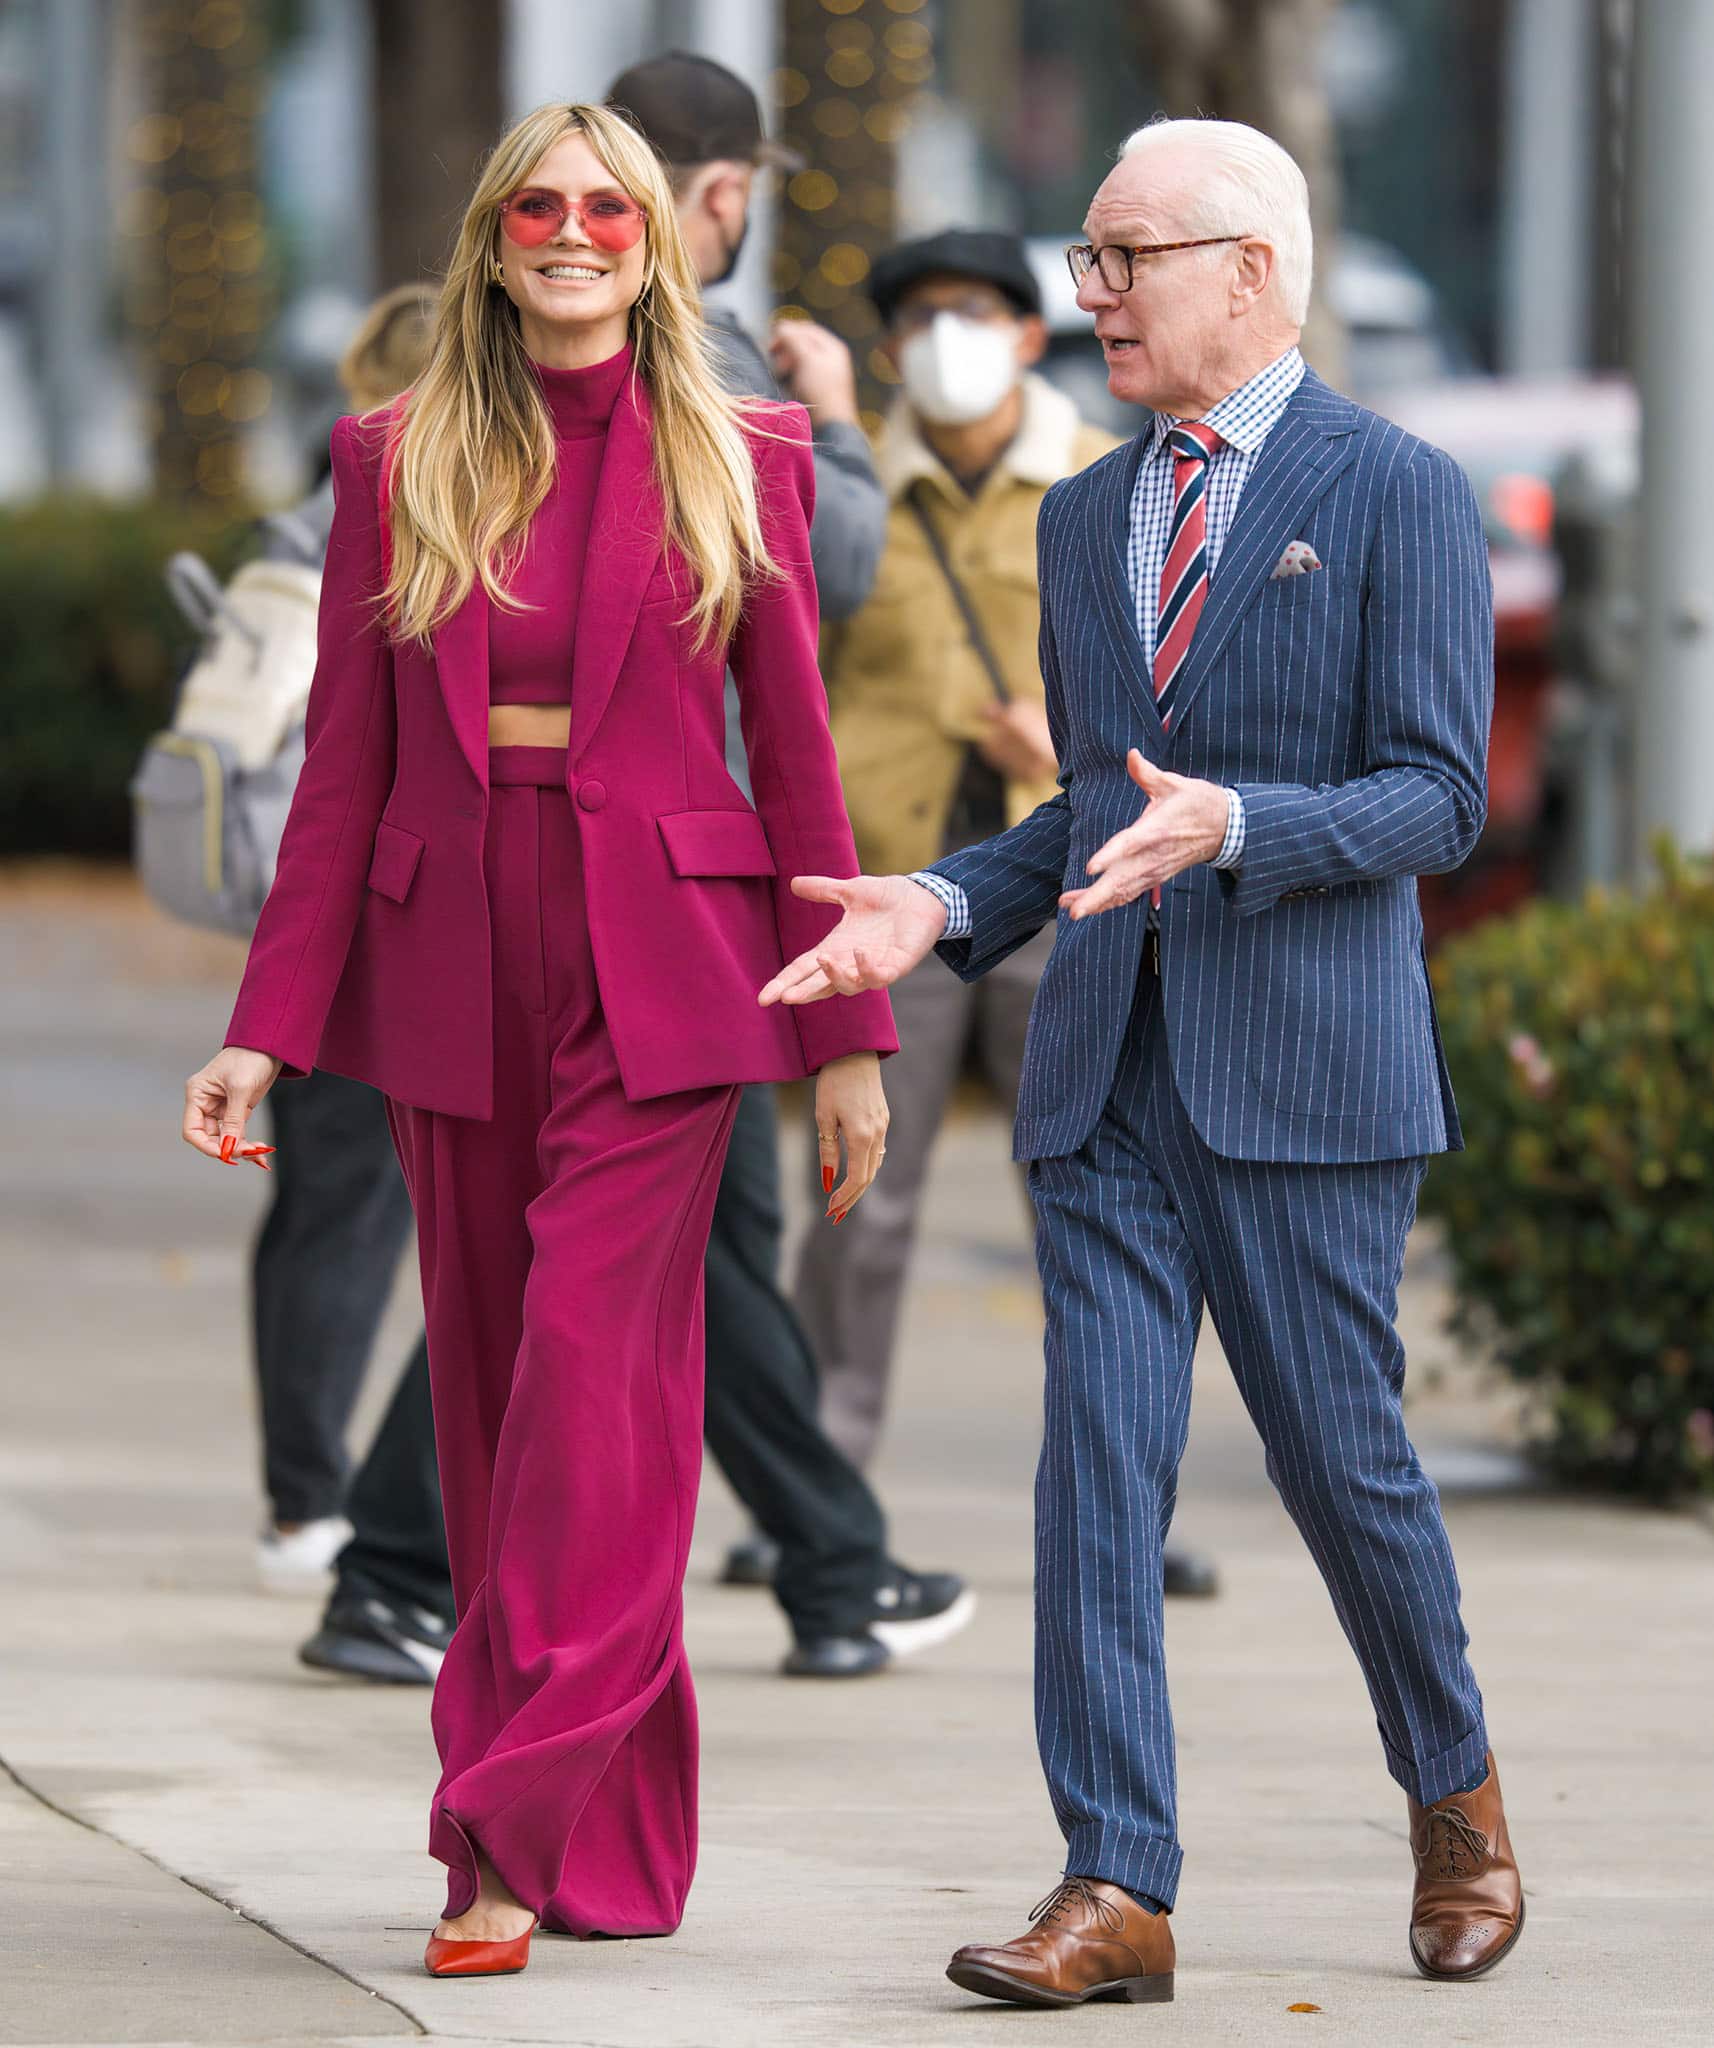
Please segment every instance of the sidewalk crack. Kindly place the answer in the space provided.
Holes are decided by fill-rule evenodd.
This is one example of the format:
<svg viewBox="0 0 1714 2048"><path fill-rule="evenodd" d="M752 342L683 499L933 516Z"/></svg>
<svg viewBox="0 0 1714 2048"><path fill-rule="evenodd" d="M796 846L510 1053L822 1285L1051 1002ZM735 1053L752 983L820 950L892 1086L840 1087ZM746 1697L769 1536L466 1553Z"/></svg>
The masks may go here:
<svg viewBox="0 0 1714 2048"><path fill-rule="evenodd" d="M398 2014L416 2034L427 2037L431 2030L419 2017L393 1997L366 1982L344 1966L309 1947L267 1919L240 1906L217 1891L176 1869L153 1853L108 1831L93 1821L50 1798L29 1781L4 1755L0 1755L0 1771L27 1797L43 1809L142 1860L169 1877L263 1931L310 1962L330 1972Z"/></svg>

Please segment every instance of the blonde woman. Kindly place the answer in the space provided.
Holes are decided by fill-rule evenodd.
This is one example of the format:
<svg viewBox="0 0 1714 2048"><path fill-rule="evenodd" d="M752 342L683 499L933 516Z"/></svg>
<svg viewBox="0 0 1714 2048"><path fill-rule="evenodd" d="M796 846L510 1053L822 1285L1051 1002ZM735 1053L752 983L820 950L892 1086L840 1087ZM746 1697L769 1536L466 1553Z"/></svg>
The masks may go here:
<svg viewBox="0 0 1714 2048"><path fill-rule="evenodd" d="M610 110L556 105L522 120L494 150L462 223L423 378L397 405L334 434L339 504L327 567L310 755L223 1052L188 1082L184 1138L212 1158L235 1158L251 1109L277 1077L324 1065L382 1088L416 1212L458 1626L436 1689L434 1724L442 1762L429 1846L450 1871L447 1908L425 1960L436 1975L522 1969L535 1923L578 1935L668 1934L679 1922L695 1861L695 1707L681 1637L681 1591L700 1464L702 1254L739 1084L814 1074L822 1128L843 1133L847 1161L828 1213L841 1217L874 1177L886 1124L876 1056L896 1046L884 997L792 1010L759 1006L757 990L831 921L789 885L797 872L856 872L816 668L809 431L802 409L723 397L705 356L696 285L654 153ZM729 662L738 679L756 808L746 804L722 762L722 678Z"/></svg>

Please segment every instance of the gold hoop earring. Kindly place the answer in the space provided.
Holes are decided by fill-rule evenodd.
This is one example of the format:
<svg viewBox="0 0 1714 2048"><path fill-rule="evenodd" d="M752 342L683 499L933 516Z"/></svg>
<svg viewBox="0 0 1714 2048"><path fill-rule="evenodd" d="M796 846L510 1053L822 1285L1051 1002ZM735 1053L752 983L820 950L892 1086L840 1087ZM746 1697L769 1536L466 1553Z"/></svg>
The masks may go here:
<svg viewBox="0 0 1714 2048"><path fill-rule="evenodd" d="M493 285L504 287L505 277L503 267L498 259L491 259L489 269L489 280Z"/></svg>

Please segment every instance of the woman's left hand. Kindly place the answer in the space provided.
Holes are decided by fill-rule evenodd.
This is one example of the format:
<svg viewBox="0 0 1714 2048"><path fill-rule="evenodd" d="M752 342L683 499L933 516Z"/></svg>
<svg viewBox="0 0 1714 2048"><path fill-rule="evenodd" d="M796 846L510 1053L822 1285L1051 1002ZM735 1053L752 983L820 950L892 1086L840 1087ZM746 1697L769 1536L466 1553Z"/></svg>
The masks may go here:
<svg viewBox="0 0 1714 2048"><path fill-rule="evenodd" d="M889 1116L881 1080L879 1057L873 1052L863 1052L832 1060L819 1069L816 1079L815 1116L824 1191L829 1197L827 1215L836 1225L875 1180L884 1152ZM841 1137L846 1147L846 1177L836 1188Z"/></svg>

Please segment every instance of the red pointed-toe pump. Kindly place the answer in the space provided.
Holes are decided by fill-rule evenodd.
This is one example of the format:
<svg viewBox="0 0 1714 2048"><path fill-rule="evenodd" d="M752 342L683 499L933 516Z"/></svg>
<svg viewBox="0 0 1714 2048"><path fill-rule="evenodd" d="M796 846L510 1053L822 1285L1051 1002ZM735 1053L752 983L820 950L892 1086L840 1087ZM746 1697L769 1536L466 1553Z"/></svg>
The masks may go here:
<svg viewBox="0 0 1714 2048"><path fill-rule="evenodd" d="M423 1959L427 1973L437 1977L459 1977L515 1974L523 1971L528 1962L531 1939L537 1923L532 1920L531 1927L510 1941L465 1940L431 1936Z"/></svg>

